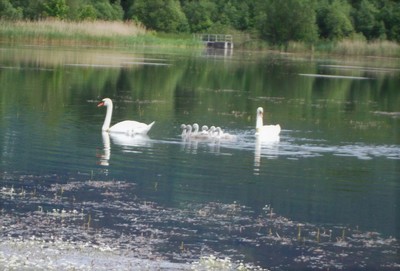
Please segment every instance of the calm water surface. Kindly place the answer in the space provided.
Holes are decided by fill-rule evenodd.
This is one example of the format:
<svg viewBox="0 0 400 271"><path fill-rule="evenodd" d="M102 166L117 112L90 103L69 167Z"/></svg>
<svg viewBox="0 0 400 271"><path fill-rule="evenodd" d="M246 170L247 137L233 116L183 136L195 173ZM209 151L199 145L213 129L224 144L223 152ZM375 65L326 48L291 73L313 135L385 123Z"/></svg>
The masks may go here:
<svg viewBox="0 0 400 271"><path fill-rule="evenodd" d="M399 268L400 209L400 66L397 59L326 59L288 55L260 54L235 52L226 56L212 52L187 52L147 50L117 50L41 48L22 47L0 49L0 171L2 192L0 206L3 216L1 237L18 238L36 235L45 239L50 226L37 226L43 219L38 210L45 214L56 209L69 211L80 210L85 216L81 221L66 223L63 238L70 240L73 232L84 224L110 234L108 242L122 248L123 242L115 236L148 236L159 241L151 249L152 253L173 262L189 262L208 254L227 256L273 270L313 268L340 269ZM100 132L106 110L95 106L105 96L114 100L113 123L130 118L147 123L157 121L147 137L111 136ZM181 140L181 123L219 126L237 136L235 140ZM264 123L282 125L280 140L271 142L259 141L254 137L256 108L264 107ZM19 217L25 219L18 231L11 227Z"/></svg>

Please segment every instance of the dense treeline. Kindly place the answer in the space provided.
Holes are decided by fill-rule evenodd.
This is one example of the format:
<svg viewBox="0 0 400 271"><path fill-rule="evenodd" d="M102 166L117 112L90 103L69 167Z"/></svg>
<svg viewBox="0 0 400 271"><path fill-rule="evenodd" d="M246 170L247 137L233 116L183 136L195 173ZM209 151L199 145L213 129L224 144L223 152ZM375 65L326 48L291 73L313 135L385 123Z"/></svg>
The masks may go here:
<svg viewBox="0 0 400 271"><path fill-rule="evenodd" d="M371 40L381 40L400 41L400 1L394 0L250 0L35 0L0 0L0 20L38 20L48 18L77 21L84 20L134 20L153 30L170 33L200 33L204 32L225 33L233 31L240 31L252 34L272 44L285 44L290 41L315 42L319 40L336 41L348 38L353 38Z"/></svg>

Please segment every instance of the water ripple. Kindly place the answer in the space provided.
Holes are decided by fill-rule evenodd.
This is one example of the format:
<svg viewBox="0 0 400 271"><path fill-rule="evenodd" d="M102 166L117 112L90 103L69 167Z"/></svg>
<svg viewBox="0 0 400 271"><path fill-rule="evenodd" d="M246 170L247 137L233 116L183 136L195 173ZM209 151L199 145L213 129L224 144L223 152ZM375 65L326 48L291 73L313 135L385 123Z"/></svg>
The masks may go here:
<svg viewBox="0 0 400 271"><path fill-rule="evenodd" d="M323 139L299 138L291 136L292 131L284 131L278 140L264 141L258 141L251 132L242 132L236 133L237 137L237 141L233 142L218 142L208 143L207 146L218 145L218 149L224 148L229 149L245 150L259 152L262 157L272 158L285 157L289 159L308 158L318 157L329 154L336 156L341 156L352 157L363 160L369 160L375 158L384 158L397 160L400 159L400 145L376 145L357 142L352 143L348 142L343 142L339 145L330 145L328 141ZM197 144L203 141L192 141L191 144Z"/></svg>

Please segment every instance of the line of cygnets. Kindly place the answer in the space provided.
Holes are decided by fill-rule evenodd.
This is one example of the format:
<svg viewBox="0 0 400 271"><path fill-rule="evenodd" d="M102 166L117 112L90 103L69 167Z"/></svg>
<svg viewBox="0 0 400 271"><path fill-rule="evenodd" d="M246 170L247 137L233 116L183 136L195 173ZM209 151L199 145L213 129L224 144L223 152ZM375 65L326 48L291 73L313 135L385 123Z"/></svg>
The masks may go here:
<svg viewBox="0 0 400 271"><path fill-rule="evenodd" d="M188 139L209 140L214 139L231 140L235 140L237 136L227 133L226 133L219 127L211 126L210 128L206 125L202 125L201 131L199 131L199 126L196 122L192 125L188 124L182 124L181 127L182 131L181 136L184 139Z"/></svg>

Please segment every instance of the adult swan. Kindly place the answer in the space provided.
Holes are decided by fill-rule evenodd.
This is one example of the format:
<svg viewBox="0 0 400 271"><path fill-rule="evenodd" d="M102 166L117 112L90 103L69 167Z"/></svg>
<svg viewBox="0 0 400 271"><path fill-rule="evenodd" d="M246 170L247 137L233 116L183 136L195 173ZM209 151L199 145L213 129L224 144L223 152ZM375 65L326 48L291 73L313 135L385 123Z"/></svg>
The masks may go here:
<svg viewBox="0 0 400 271"><path fill-rule="evenodd" d="M102 127L102 131L113 133L122 133L130 135L140 134L145 136L151 128L155 122L148 124L130 120L126 120L118 123L110 127L111 120L112 116L113 106L112 100L108 98L104 98L97 106L100 107L105 105L107 109L105 119Z"/></svg>
<svg viewBox="0 0 400 271"><path fill-rule="evenodd" d="M258 107L257 110L256 129L256 133L254 134L262 139L273 139L279 137L280 131L281 133L281 128L279 124L275 125L263 125L263 112L264 112L262 107Z"/></svg>

